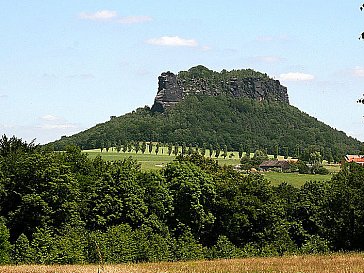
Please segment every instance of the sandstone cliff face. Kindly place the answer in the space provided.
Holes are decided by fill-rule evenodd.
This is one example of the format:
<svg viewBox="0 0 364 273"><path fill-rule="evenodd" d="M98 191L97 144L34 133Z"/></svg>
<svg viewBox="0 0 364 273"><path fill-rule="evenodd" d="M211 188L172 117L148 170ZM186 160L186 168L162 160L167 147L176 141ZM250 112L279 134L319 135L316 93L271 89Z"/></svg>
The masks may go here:
<svg viewBox="0 0 364 273"><path fill-rule="evenodd" d="M162 112L169 107L174 105L184 99L187 95L194 94L201 94L211 96L225 95L240 98L248 98L260 101L264 100L284 102L290 104L286 87L282 86L278 80L274 80L267 77L232 77L227 74L224 76L216 72L219 77L213 76L209 77L205 75L200 77L199 75L176 75L173 73L168 71L161 74L158 78L158 91L152 109L154 111Z"/></svg>

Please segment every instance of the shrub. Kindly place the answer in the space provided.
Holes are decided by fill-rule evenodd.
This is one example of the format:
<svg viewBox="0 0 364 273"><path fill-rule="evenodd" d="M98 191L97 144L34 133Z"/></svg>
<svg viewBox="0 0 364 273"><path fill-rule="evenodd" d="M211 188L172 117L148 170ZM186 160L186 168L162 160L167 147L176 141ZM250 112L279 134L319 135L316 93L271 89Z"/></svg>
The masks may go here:
<svg viewBox="0 0 364 273"><path fill-rule="evenodd" d="M16 241L14 246L12 259L15 264L28 264L33 263L33 259L34 255L35 255L34 250L30 245L29 241L26 235L22 233L18 238Z"/></svg>
<svg viewBox="0 0 364 273"><path fill-rule="evenodd" d="M243 251L236 247L226 236L222 235L220 235L215 245L211 248L210 253L210 258L214 259L219 258L235 258L244 256Z"/></svg>
<svg viewBox="0 0 364 273"><path fill-rule="evenodd" d="M175 246L175 259L180 260L196 260L204 258L203 249L202 245L197 242L193 236L190 230L186 230L176 241Z"/></svg>
<svg viewBox="0 0 364 273"><path fill-rule="evenodd" d="M305 254L309 254L326 253L330 251L330 245L328 241L324 239L317 235L312 235L302 246L300 250L301 250L301 252Z"/></svg>
<svg viewBox="0 0 364 273"><path fill-rule="evenodd" d="M10 259L10 255L11 245L9 241L10 235L9 231L5 224L3 219L1 217L0 220L0 264L4 264L9 263Z"/></svg>
<svg viewBox="0 0 364 273"><path fill-rule="evenodd" d="M33 240L31 244L31 246L34 250L35 255L34 256L34 262L38 264L50 264L54 263L55 245L54 234L52 230L46 227L47 228L37 228L35 233L33 235Z"/></svg>
<svg viewBox="0 0 364 273"><path fill-rule="evenodd" d="M137 244L138 249L137 253L138 257L138 261L154 262L161 261L165 261L172 260L173 256L172 249L173 241L169 234L164 234L162 235L158 233L153 231L151 227L143 227L134 231L134 237Z"/></svg>

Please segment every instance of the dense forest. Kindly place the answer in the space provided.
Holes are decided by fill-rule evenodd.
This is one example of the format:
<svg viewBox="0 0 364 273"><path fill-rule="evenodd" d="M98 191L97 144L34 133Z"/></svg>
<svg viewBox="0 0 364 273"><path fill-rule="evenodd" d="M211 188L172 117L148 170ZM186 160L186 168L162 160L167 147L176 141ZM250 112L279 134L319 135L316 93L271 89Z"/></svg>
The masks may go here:
<svg viewBox="0 0 364 273"><path fill-rule="evenodd" d="M273 186L259 174L241 174L228 167L221 167L214 160L195 154L180 157L159 171L142 171L138 163L131 159L112 162L103 161L100 157L91 160L77 146L69 146L62 152L54 152L16 138L3 136L0 140L0 263L38 263L42 264L65 263L106 263L226 258L251 256L282 255L288 253L314 253L318 252L364 250L364 168L357 165L344 165L341 171L328 182L311 181L298 188L285 184Z"/></svg>
<svg viewBox="0 0 364 273"><path fill-rule="evenodd" d="M50 144L55 150L64 150L67 145L76 145L84 149L99 148L106 145L113 146L138 141L153 141L167 144L180 145L184 144L202 147L217 146L222 147L226 145L228 149L237 151L243 145L244 151L253 152L258 149L266 150L270 154L275 154L278 147L280 154L288 154L295 157L304 149L314 146L326 159L331 157L338 161L347 153L359 153L362 144L357 140L347 136L344 132L334 129L301 111L295 107L286 103L269 101L258 101L247 99L217 96L191 95L175 106L162 113L152 112L149 107L139 108L132 112L119 117L114 117L109 121L98 125L85 131L69 137L64 137L60 140Z"/></svg>

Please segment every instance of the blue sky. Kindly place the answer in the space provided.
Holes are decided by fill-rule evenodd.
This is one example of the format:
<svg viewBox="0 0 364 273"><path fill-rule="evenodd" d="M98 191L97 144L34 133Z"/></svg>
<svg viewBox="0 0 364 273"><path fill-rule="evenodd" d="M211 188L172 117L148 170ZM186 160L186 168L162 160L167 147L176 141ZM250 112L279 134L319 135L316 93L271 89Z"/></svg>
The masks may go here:
<svg viewBox="0 0 364 273"><path fill-rule="evenodd" d="M35 138L37 143L45 143L58 139L63 135L70 135L108 120L111 115L121 115L144 105L152 105L157 91L157 77L164 71L178 72L200 64L216 71L249 68L263 72L281 81L288 89L291 104L322 121L363 141L364 137L364 106L355 102L364 92L364 42L357 39L364 30L364 12L360 12L361 1L315 1L311 0L249 1L208 1L172 0L94 1L78 0L47 1L1 0L0 16L0 133L19 137L29 141Z"/></svg>

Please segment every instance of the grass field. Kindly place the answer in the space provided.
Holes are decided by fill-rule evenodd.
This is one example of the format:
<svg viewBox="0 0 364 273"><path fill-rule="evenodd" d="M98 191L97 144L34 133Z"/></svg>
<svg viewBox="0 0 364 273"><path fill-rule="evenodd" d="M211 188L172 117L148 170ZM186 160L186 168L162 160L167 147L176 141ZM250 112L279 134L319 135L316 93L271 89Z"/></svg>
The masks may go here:
<svg viewBox="0 0 364 273"><path fill-rule="evenodd" d="M120 152L118 153L114 150L105 151L101 152L100 149L90 150L86 150L83 152L87 153L90 158L94 158L97 156L101 156L105 160L120 160L131 157L139 162L141 165L142 170L156 170L160 169L167 164L175 159L174 154L168 155L167 152L167 147L161 147L160 152L156 155L154 149L151 153L147 152L143 153L127 152ZM308 181L323 181L330 180L333 174L325 175L314 175L308 174L288 173L270 172L261 173L274 185L277 185L281 183L286 182L296 187L299 187ZM234 166L240 163L239 157L237 152L229 152L228 155L234 154L233 156L229 156L225 159L220 156L217 160L220 165L230 165ZM332 173L338 172L341 168L337 165L326 165L325 167ZM283 157L278 159L283 160Z"/></svg>
<svg viewBox="0 0 364 273"><path fill-rule="evenodd" d="M348 254L314 255L295 256L262 258L254 258L208 261L172 262L137 264L105 265L103 270L96 265L69 265L59 266L55 265L49 266L0 266L0 272L5 273L93 273L101 272L104 273L253 273L264 272L317 273L340 273L344 272L349 273L353 273L364 272L364 254L358 253L351 253Z"/></svg>
<svg viewBox="0 0 364 273"><path fill-rule="evenodd" d="M133 152L120 152L118 153L114 150L107 152L105 150L101 153L100 149L88 150L83 151L87 153L90 158L94 158L97 156L101 156L105 160L121 160L130 157L138 161L141 165L142 170L153 170L162 168L166 164L174 160L175 156L172 154L168 155L166 147L160 148L160 152L156 155L153 149L152 153L146 152L143 155L141 152L137 153ZM217 159L220 165L236 165L240 163L237 152L233 152L234 156L232 158L226 157L226 160L222 157ZM230 151L229 155L232 153Z"/></svg>
<svg viewBox="0 0 364 273"><path fill-rule="evenodd" d="M269 172L265 172L267 173L263 173L263 175L266 179L270 181L272 185L278 185L284 182L288 182L287 183L296 187L299 187L308 181L323 181L330 180L332 176L332 174L324 175L302 174L294 173L289 173Z"/></svg>

